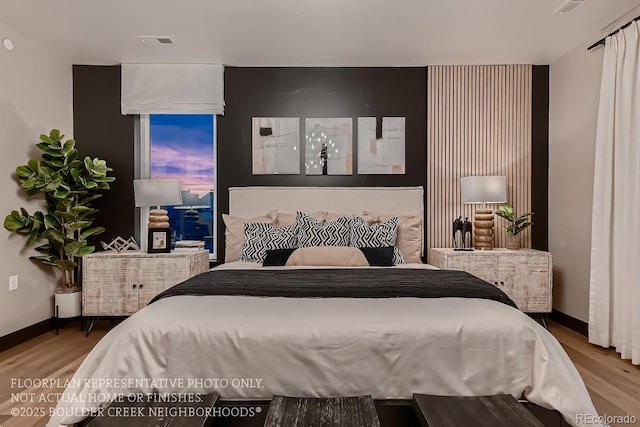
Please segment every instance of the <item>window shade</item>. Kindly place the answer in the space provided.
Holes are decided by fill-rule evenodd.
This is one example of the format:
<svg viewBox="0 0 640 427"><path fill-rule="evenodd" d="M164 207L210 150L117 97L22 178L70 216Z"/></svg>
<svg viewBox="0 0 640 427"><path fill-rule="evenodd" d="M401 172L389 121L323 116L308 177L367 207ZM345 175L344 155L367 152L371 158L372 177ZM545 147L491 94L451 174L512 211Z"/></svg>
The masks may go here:
<svg viewBox="0 0 640 427"><path fill-rule="evenodd" d="M182 114L205 113L222 115L224 111L224 94L223 66L210 64L122 64L121 107L122 114Z"/></svg>

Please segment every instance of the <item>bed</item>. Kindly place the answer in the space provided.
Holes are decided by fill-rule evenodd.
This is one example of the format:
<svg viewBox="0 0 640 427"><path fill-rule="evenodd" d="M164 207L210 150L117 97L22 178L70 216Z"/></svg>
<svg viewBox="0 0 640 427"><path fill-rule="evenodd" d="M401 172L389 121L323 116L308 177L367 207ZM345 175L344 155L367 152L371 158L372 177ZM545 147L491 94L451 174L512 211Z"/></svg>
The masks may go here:
<svg viewBox="0 0 640 427"><path fill-rule="evenodd" d="M189 282L179 285L115 327L98 343L76 372L48 425L53 426L78 422L108 403L108 397L123 393L220 393L222 400L268 399L273 395L320 397L371 395L375 400L410 399L414 393L461 396L509 394L548 409L556 409L573 426L579 414L597 415L577 370L554 337L538 323L503 300L499 290L465 273L438 271L425 264L411 262L391 267L264 266L256 262L229 261ZM230 214L250 218L275 209L315 211L321 209L349 213L367 210L407 216L423 215L422 188L348 189L245 188L230 191ZM470 284L496 294L488 297L473 294L464 297L456 292ZM432 287L446 294L425 295ZM416 248L423 255L424 244Z"/></svg>

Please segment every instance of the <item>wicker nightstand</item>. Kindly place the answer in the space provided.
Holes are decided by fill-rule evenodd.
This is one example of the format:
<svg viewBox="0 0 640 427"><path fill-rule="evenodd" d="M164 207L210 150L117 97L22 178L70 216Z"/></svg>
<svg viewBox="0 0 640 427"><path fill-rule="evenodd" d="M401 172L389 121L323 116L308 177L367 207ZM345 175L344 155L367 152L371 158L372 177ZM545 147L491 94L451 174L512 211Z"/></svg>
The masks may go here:
<svg viewBox="0 0 640 427"><path fill-rule="evenodd" d="M549 313L552 309L552 257L550 253L531 249L511 250L500 248L492 250L458 251L448 248L431 248L429 252L429 264L442 269L460 270L468 272L484 280L497 286L507 294L517 305L523 311L529 313Z"/></svg>
<svg viewBox="0 0 640 427"><path fill-rule="evenodd" d="M209 251L150 254L138 251L113 252L104 251L82 257L83 279L83 315L88 317L121 316L131 315L147 304L154 296L168 288L197 274L207 271L209 267Z"/></svg>

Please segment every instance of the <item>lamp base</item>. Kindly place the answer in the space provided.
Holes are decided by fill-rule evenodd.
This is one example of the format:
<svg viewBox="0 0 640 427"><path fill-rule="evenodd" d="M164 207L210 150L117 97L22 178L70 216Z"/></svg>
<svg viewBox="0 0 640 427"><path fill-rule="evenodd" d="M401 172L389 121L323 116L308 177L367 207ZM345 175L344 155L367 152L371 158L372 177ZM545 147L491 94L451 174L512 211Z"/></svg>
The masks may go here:
<svg viewBox="0 0 640 427"><path fill-rule="evenodd" d="M491 209L477 209L474 218L474 247L478 250L492 250L494 247L494 228L493 213Z"/></svg>
<svg viewBox="0 0 640 427"><path fill-rule="evenodd" d="M151 209L150 212L148 229L164 229L170 227L169 220L168 211L164 209Z"/></svg>

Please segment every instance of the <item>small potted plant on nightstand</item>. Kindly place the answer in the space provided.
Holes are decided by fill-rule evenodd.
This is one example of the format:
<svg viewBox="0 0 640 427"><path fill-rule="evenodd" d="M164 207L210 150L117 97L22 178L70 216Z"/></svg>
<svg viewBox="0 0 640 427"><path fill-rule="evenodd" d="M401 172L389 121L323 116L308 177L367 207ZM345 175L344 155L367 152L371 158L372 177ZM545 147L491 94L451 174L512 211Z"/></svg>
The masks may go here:
<svg viewBox="0 0 640 427"><path fill-rule="evenodd" d="M505 225L506 231L507 233L505 237L506 241L506 248L516 250L520 249L521 246L520 233L533 224L534 223L528 220L535 213L529 212L518 216L517 217L511 204L507 203L503 203L495 213L497 215L509 221L509 225Z"/></svg>
<svg viewBox="0 0 640 427"><path fill-rule="evenodd" d="M46 205L46 211L35 211L32 215L25 209L15 210L5 217L4 226L8 231L27 236L25 248L41 240L47 241L34 249L41 254L29 258L60 270L62 277L55 294L56 317L67 318L79 316L81 304L80 280L81 268L80 258L95 251L95 247L88 245L87 238L105 231L103 227L92 227L93 215L98 211L91 207L91 202L102 196L101 192L110 188L109 183L116 179L107 175L111 170L102 159L85 157L83 161L77 159L78 155L73 138L63 142L64 135L54 128L49 134L40 136L41 142L35 145L42 152L41 159L30 159L26 165L18 166L16 170L17 180L28 197L43 194Z"/></svg>

